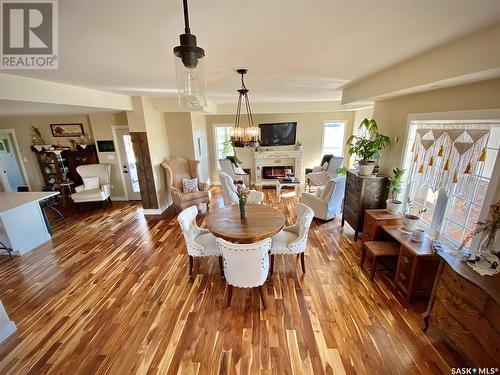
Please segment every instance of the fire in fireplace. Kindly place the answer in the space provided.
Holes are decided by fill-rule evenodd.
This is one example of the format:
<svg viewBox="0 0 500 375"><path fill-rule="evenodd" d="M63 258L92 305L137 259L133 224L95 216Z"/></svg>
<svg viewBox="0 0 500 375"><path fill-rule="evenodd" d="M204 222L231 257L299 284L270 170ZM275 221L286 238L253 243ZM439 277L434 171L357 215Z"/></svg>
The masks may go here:
<svg viewBox="0 0 500 375"><path fill-rule="evenodd" d="M294 167L292 166L266 166L262 167L262 178L267 179L273 179L291 176L295 175L294 174Z"/></svg>

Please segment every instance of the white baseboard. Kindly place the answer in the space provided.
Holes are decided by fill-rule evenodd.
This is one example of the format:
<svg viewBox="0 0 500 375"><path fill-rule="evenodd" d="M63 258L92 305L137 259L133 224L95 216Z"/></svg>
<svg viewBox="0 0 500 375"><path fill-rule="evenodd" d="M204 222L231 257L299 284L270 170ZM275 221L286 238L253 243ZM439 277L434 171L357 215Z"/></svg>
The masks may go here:
<svg viewBox="0 0 500 375"><path fill-rule="evenodd" d="M111 196L111 200L114 201L128 201L128 198L123 196L121 196L115 197Z"/></svg>
<svg viewBox="0 0 500 375"><path fill-rule="evenodd" d="M143 209L144 216L145 215L161 215L165 212L167 208L162 209L162 208L158 209Z"/></svg>
<svg viewBox="0 0 500 375"><path fill-rule="evenodd" d="M0 330L0 343L2 342L17 330L15 323L12 321L10 321L4 325Z"/></svg>

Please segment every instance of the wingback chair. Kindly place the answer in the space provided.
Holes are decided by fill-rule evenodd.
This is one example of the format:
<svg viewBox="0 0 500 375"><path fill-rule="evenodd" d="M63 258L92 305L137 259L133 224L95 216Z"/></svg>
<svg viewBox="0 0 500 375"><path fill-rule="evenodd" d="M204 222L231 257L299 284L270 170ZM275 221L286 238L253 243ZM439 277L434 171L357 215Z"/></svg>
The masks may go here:
<svg viewBox="0 0 500 375"><path fill-rule="evenodd" d="M231 157L227 157L224 159L220 159L219 164L221 168L221 171L231 176L233 180L242 180L246 186L250 186L250 175L243 170L235 160Z"/></svg>
<svg viewBox="0 0 500 375"><path fill-rule="evenodd" d="M224 206L228 206L234 204L239 204L239 200L237 194L236 186L234 184L233 178L224 172L219 172L219 179L222 187L222 191ZM264 197L264 193L259 191L254 190L250 190L248 196L247 203L252 204L262 204Z"/></svg>
<svg viewBox="0 0 500 375"><path fill-rule="evenodd" d="M208 210L209 196L208 190L210 186L199 180L199 161L195 160L189 160L179 157L175 157L167 161L161 162L166 171L167 185L172 197L173 202L176 213L180 212L184 209L190 206L206 202ZM198 191L187 193L183 193L183 179L192 179L194 178L198 178Z"/></svg>
<svg viewBox="0 0 500 375"><path fill-rule="evenodd" d="M324 186L328 180L333 179L338 176L336 170L341 167L343 162L343 157L332 156L330 155L325 155L322 160L322 165L313 168L312 172L306 174L306 183L309 187L314 186Z"/></svg>
<svg viewBox="0 0 500 375"><path fill-rule="evenodd" d="M71 196L75 204L87 202L106 201L110 201L111 191L110 179L111 165L109 164L89 164L87 165L81 165L76 168L77 173L82 177L84 184L75 187L75 192ZM94 177L94 181L90 180Z"/></svg>
<svg viewBox="0 0 500 375"><path fill-rule="evenodd" d="M314 212L315 217L325 220L329 220L337 216L341 211L345 191L346 177L344 176L339 176L333 179L328 180L325 186L320 188L314 193L304 192L299 201L311 208Z"/></svg>

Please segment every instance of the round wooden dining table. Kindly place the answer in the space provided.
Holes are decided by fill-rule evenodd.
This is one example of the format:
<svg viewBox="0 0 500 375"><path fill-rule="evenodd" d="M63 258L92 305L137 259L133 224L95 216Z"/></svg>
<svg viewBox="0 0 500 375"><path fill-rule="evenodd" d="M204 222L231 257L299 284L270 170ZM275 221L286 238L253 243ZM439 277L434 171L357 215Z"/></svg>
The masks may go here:
<svg viewBox="0 0 500 375"><path fill-rule="evenodd" d="M280 210L265 205L253 204L247 204L247 216L245 220L240 220L240 212L239 205L233 205L213 210L206 216L206 224L207 228L214 236L236 243L254 243L274 235L283 229L285 222L285 217Z"/></svg>

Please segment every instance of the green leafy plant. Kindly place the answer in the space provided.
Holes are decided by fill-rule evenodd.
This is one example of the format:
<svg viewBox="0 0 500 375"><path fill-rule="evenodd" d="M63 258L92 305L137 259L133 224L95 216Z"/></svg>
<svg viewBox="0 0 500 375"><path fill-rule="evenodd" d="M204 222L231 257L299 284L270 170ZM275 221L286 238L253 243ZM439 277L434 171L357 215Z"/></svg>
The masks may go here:
<svg viewBox="0 0 500 375"><path fill-rule="evenodd" d="M392 201L397 201L397 196L402 190L402 178L406 170L398 168L394 168L393 171L393 177L389 178L390 182L389 186L390 192L391 190Z"/></svg>
<svg viewBox="0 0 500 375"><path fill-rule="evenodd" d="M339 175L346 175L348 170L346 167L339 167L338 169L337 167L336 173Z"/></svg>
<svg viewBox="0 0 500 375"><path fill-rule="evenodd" d="M41 145L45 144L45 141L40 130L36 125L31 125L30 128L31 137L33 142L33 144L41 144Z"/></svg>
<svg viewBox="0 0 500 375"><path fill-rule="evenodd" d="M301 147L299 146L303 146L302 145L301 141L297 141L296 144L296 146Z"/></svg>
<svg viewBox="0 0 500 375"><path fill-rule="evenodd" d="M407 202L406 209L405 211L406 215L410 215L410 212L413 207L413 202L410 198L409 195L406 200ZM412 215L415 216L420 219L420 215L428 211L426 210L428 209L424 208L419 210L418 210L416 215Z"/></svg>
<svg viewBox="0 0 500 375"><path fill-rule="evenodd" d="M235 181L236 189L236 194L239 200L239 202L241 202L245 203L247 200L249 194L249 190L244 187L243 181Z"/></svg>
<svg viewBox="0 0 500 375"><path fill-rule="evenodd" d="M349 155L356 155L359 159L359 164L367 164L379 156L381 150L382 150L391 144L390 139L388 136L379 133L377 122L373 119L365 119L360 124L359 129L362 131L360 135L352 135L347 141L347 145L350 146L348 151Z"/></svg>

